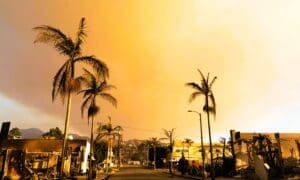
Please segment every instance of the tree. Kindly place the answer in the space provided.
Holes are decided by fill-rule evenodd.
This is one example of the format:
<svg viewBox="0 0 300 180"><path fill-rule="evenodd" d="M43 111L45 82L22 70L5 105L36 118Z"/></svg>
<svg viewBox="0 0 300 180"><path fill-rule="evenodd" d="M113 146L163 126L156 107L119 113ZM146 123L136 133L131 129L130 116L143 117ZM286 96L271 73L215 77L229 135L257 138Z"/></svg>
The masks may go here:
<svg viewBox="0 0 300 180"><path fill-rule="evenodd" d="M108 69L105 63L93 56L83 56L82 53L81 47L87 35L85 30L86 28L85 18L82 18L79 24L79 28L76 35L75 39L65 35L62 31L54 27L46 25L43 25L33 28L33 30L38 32L34 43L44 43L52 46L61 54L67 57L65 62L59 69L54 77L52 87L53 85L52 94L52 100L53 102L58 95L62 98L63 102L67 99L66 112L64 130L64 134L61 157L62 161L60 173L62 179L65 159L65 151L68 132L70 115L72 95L71 94L78 91L80 87L79 79L75 78L75 65L79 63L83 63L89 65L105 77L108 77L109 73Z"/></svg>
<svg viewBox="0 0 300 180"><path fill-rule="evenodd" d="M161 145L160 144L160 139L159 139L155 137L151 137L148 141L147 143L152 147L153 147L154 162L154 169L156 169L156 150L157 146Z"/></svg>
<svg viewBox="0 0 300 180"><path fill-rule="evenodd" d="M201 80L200 84L198 84L194 82L190 82L186 83L186 86L193 88L195 91L190 95L189 102L191 102L201 95L204 95L205 99L205 102L203 107L203 111L206 112L207 116L208 123L209 137L210 146L211 164L211 178L214 179L215 179L214 169L213 156L213 150L211 137L210 118L210 113L214 115L216 114L216 104L214 96L212 90L212 86L216 79L217 79L216 75L210 82L209 77L209 72L206 78L204 76L200 70L198 68L198 72L199 72L201 76Z"/></svg>
<svg viewBox="0 0 300 180"><path fill-rule="evenodd" d="M95 144L95 149L94 156L95 154L96 163L100 163L105 159L107 152L107 144L106 142L101 140L102 141L100 141L96 143Z"/></svg>
<svg viewBox="0 0 300 180"><path fill-rule="evenodd" d="M63 139L64 136L61 130L57 127L55 128L50 128L49 131L43 134L42 137L48 139L48 138Z"/></svg>
<svg viewBox="0 0 300 180"><path fill-rule="evenodd" d="M173 128L170 130L163 129L165 136L169 141L168 150L169 154L168 159L169 168L169 172L172 173L172 155L174 143L173 137L174 135L175 128Z"/></svg>
<svg viewBox="0 0 300 180"><path fill-rule="evenodd" d="M186 160L189 160L189 148L193 142L191 139L187 138L185 138L183 142L185 144L187 144L188 150L188 159Z"/></svg>
<svg viewBox="0 0 300 180"><path fill-rule="evenodd" d="M84 100L81 107L82 117L84 113L84 109L87 108L88 110L87 115L88 121L88 123L90 118L91 120L91 134L90 139L91 137L90 150L90 157L92 158L94 155L94 140L93 136L94 132L94 119L95 115L100 111L99 105L98 107L96 103L96 97L100 97L109 102L114 106L116 107L117 105L117 99L110 94L106 92L114 87L115 89L115 86L107 84L105 79L98 73L95 75L86 69L83 69L85 73L83 75L81 78L82 85L83 83L85 87L86 88L80 91L83 95ZM92 176L92 162L90 159L90 179Z"/></svg>
<svg viewBox="0 0 300 180"><path fill-rule="evenodd" d="M16 128L13 128L9 131L8 138L13 139L17 139L22 137L22 134L19 128L18 127L14 127Z"/></svg>
<svg viewBox="0 0 300 180"><path fill-rule="evenodd" d="M108 161L112 160L111 159L111 157L113 141L116 135L120 135L119 134L122 129L122 127L121 126L117 126L113 127L111 123L111 118L109 115L109 123L102 126L101 123L97 129L98 134L96 138L96 141L98 141L102 139L102 138L106 136L108 137L107 146L108 148L106 162L107 163L106 168L106 173L108 173ZM113 136L113 138L109 138L112 136Z"/></svg>

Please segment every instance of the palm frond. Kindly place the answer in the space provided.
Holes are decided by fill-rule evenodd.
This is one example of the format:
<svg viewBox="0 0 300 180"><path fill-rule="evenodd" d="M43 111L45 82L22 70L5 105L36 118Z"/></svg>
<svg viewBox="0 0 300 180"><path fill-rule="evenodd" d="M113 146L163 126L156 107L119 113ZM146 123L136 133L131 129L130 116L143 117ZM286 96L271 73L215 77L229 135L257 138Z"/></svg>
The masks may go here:
<svg viewBox="0 0 300 180"><path fill-rule="evenodd" d="M102 141L100 140L108 134L106 133L100 133L100 135L99 133L95 139L96 142Z"/></svg>
<svg viewBox="0 0 300 180"><path fill-rule="evenodd" d="M98 73L102 75L104 79L108 77L109 77L109 70L106 64L93 56L82 56L77 58L73 61L76 63L77 62L81 62L91 65L97 72Z"/></svg>
<svg viewBox="0 0 300 180"><path fill-rule="evenodd" d="M201 79L204 80L205 80L205 78L200 69L197 69L201 76Z"/></svg>
<svg viewBox="0 0 300 180"><path fill-rule="evenodd" d="M111 95L107 93L100 93L99 95L103 98L107 100L109 102L114 106L117 107L117 99Z"/></svg>
<svg viewBox="0 0 300 180"><path fill-rule="evenodd" d="M210 90L213 84L217 78L216 76L215 76L209 85Z"/></svg>
<svg viewBox="0 0 300 180"><path fill-rule="evenodd" d="M116 131L122 131L124 129L122 127L118 125L119 126L116 126L111 130Z"/></svg>
<svg viewBox="0 0 300 180"><path fill-rule="evenodd" d="M88 97L84 100L84 101L81 106L81 115L83 118L84 113L84 109L91 104L92 100L92 96Z"/></svg>
<svg viewBox="0 0 300 180"><path fill-rule="evenodd" d="M52 88L53 86L52 93L52 101L54 101L63 84L60 84L63 82L61 81L64 75L63 75L66 70L68 63L69 62L65 62L60 68L56 74L53 79Z"/></svg>
<svg viewBox="0 0 300 180"><path fill-rule="evenodd" d="M212 105L211 106L211 112L215 117L216 113L216 104L214 96L212 92L209 94L209 98L210 100Z"/></svg>
<svg viewBox="0 0 300 180"><path fill-rule="evenodd" d="M165 129L163 129L164 133L166 137L170 137L169 131Z"/></svg>
<svg viewBox="0 0 300 180"><path fill-rule="evenodd" d="M113 85L110 85L105 82L107 81L103 81L102 83L101 81L101 84L98 88L97 90L103 92L104 92L108 91L112 89L116 89L117 88Z"/></svg>
<svg viewBox="0 0 300 180"><path fill-rule="evenodd" d="M191 102L195 100L197 96L198 97L200 95L204 94L201 92L195 91L197 92L194 92L190 95L189 100L189 102Z"/></svg>
<svg viewBox="0 0 300 180"><path fill-rule="evenodd" d="M70 77L69 72L68 74L68 70L66 67L65 71L62 72L60 80L58 83L57 94L58 92L61 97L63 101L64 104L65 97L68 93L68 84Z"/></svg>
<svg viewBox="0 0 300 180"><path fill-rule="evenodd" d="M206 82L207 86L209 83L209 73L207 75Z"/></svg>
<svg viewBox="0 0 300 180"><path fill-rule="evenodd" d="M203 88L201 86L194 82L189 82L185 84L185 85L194 89L200 92L204 92Z"/></svg>
<svg viewBox="0 0 300 180"><path fill-rule="evenodd" d="M45 25L41 25L43 26L39 26L32 29L35 31L38 31L38 33L34 42L35 43L44 43L52 45L58 50L60 54L66 55L70 56L72 53L73 48L74 50L74 45L71 39L71 38L68 37L58 29L50 26Z"/></svg>
<svg viewBox="0 0 300 180"><path fill-rule="evenodd" d="M92 81L92 79L96 79L95 75L90 72L90 71L85 68L83 68L84 73L83 77L88 81Z"/></svg>
<svg viewBox="0 0 300 180"><path fill-rule="evenodd" d="M81 50L80 47L83 42L84 42L85 38L87 35L85 31L86 27L86 25L85 18L83 17L80 22L79 27L76 38L75 46L75 50L79 56L81 53L80 54Z"/></svg>

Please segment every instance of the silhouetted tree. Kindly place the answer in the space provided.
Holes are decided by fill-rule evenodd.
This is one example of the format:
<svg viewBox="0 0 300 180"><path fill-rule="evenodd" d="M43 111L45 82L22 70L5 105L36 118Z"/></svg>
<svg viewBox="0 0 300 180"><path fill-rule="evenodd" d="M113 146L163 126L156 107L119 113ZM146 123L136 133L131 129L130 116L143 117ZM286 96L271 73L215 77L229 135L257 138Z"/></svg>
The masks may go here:
<svg viewBox="0 0 300 180"><path fill-rule="evenodd" d="M209 137L210 146L211 162L211 178L214 179L215 179L214 169L213 156L213 150L211 136L210 118L210 114L211 112L214 116L216 113L216 104L214 96L212 90L212 86L216 79L217 79L216 75L210 82L209 77L209 72L206 78L204 76L200 70L198 69L199 74L200 72L201 78L200 84L198 84L194 82L190 82L186 83L186 86L193 88L195 91L190 95L189 102L191 102L197 98L195 97L201 96L199 95L204 95L205 99L205 102L203 107L203 111L206 112L207 116L208 123Z"/></svg>
<svg viewBox="0 0 300 180"><path fill-rule="evenodd" d="M122 127L121 126L117 126L113 127L111 123L111 119L109 115L109 123L102 126L101 123L98 127L97 130L98 136L97 134L96 141L102 140L101 139L106 136L108 137L107 144L107 155L106 162L107 164L106 169L106 173L108 173L108 162L110 157L109 154L110 153L112 152L112 148L113 142L112 142L116 135L119 135L119 133L122 129ZM111 136L113 136L113 139L108 138Z"/></svg>
<svg viewBox="0 0 300 180"><path fill-rule="evenodd" d="M90 150L90 157L94 157L94 140L93 136L94 132L94 119L95 115L99 112L100 108L98 107L96 103L96 98L99 97L103 98L105 100L109 101L112 105L116 107L117 105L117 99L110 94L106 92L116 86L108 85L106 82L102 77L101 74L97 73L96 75L92 74L89 70L84 69L84 73L85 72L81 78L81 81L85 88L79 92L84 94L82 95L84 100L81 107L82 116L83 116L84 110L86 107L88 110L87 114L88 122L90 118L91 120L91 134L90 139L91 137ZM90 170L92 169L92 162L90 159ZM92 171L89 171L90 172L89 174L91 178L92 176Z"/></svg>
<svg viewBox="0 0 300 180"><path fill-rule="evenodd" d="M104 77L108 77L109 73L108 69L105 63L93 56L83 56L81 47L87 35L85 31L86 27L85 18L82 18L79 24L79 28L77 32L76 36L74 40L70 37L66 35L60 30L52 26L44 25L33 28L33 30L38 32L38 33L34 42L37 43L44 43L48 44L52 46L61 54L67 57L65 63L60 67L53 80L52 98L53 102L59 94L64 102L67 97L66 115L65 119L64 134L62 149L62 162L60 174L63 176L63 172L65 151L68 132L72 97L71 94L72 92L76 92L80 89L80 85L79 81L75 76L75 65L79 63L87 64L91 66Z"/></svg>
<svg viewBox="0 0 300 180"><path fill-rule="evenodd" d="M95 153L94 151L95 158L96 163L99 163L104 161L106 157L107 151L107 143L104 141L102 140L96 143L95 144Z"/></svg>
<svg viewBox="0 0 300 180"><path fill-rule="evenodd" d="M182 143L187 144L188 150L188 161L189 159L189 148L192 144L193 143L194 143L191 139L187 138L186 137Z"/></svg>
<svg viewBox="0 0 300 180"><path fill-rule="evenodd" d="M59 139L63 139L64 136L61 130L57 127L55 128L50 128L48 132L45 133L41 136L44 138L52 138Z"/></svg>
<svg viewBox="0 0 300 180"><path fill-rule="evenodd" d="M153 147L154 162L154 169L156 169L156 149L158 145L159 147L160 143L160 139L159 139L155 137L151 137L148 141L149 145L152 147Z"/></svg>
<svg viewBox="0 0 300 180"><path fill-rule="evenodd" d="M168 158L169 172L172 173L172 154L174 143L174 134L175 128L173 128L170 130L163 129L165 136L168 140L169 141L168 150L168 155L169 153L167 160Z"/></svg>

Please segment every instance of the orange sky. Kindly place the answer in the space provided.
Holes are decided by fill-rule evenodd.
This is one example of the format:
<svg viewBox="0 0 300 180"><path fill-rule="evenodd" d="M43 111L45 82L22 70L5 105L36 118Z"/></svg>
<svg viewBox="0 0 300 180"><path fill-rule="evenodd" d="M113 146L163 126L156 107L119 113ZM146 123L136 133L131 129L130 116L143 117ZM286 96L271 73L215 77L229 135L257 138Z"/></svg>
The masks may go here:
<svg viewBox="0 0 300 180"><path fill-rule="evenodd" d="M96 118L98 122L107 122L107 115L112 116L112 123L124 126L124 138L134 138L163 137L161 128L176 128L176 137L199 140L199 128L198 115L191 113L187 113L187 109L201 110L203 101L201 98L190 104L188 98L192 90L185 87L184 82L199 81L200 77L196 69L200 69L205 73L218 76L214 89L217 105L217 118L212 124L212 130L215 137L228 136L229 129L248 131L298 131L300 114L300 81L298 77L300 64L300 45L300 13L297 8L300 4L297 0L287 2L279 1L242 1L232 0L215 2L211 1L147 0L73 1L69 0L37 1L29 0L25 2L2 0L0 6L0 121L13 121L12 126L22 128L35 127L45 130L57 126L63 129L65 107L58 101L51 103L51 87L52 77L65 60L52 47L33 43L35 35L31 28L43 24L51 25L59 28L69 35L74 35L81 17L87 17L88 36L84 48L84 53L95 55L107 63L111 72L110 83L116 85L118 89L111 92L119 101L117 110L99 98L102 109L100 115ZM81 97L77 96L73 102L70 127L71 131L85 135L89 134L87 120L80 117ZM207 128L206 119L203 127Z"/></svg>

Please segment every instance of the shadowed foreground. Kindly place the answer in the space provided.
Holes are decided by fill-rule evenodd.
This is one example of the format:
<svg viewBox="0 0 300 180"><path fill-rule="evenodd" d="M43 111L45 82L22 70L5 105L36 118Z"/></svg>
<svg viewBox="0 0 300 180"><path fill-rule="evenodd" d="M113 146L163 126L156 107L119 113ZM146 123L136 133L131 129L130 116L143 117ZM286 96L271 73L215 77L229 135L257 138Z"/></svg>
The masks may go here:
<svg viewBox="0 0 300 180"><path fill-rule="evenodd" d="M159 170L147 169L135 167L133 169L133 167L131 168L121 168L120 171L110 177L109 179L116 180L162 180L166 179L179 180L186 179L182 177L175 177L177 176L171 177L167 172L166 174L167 170Z"/></svg>

